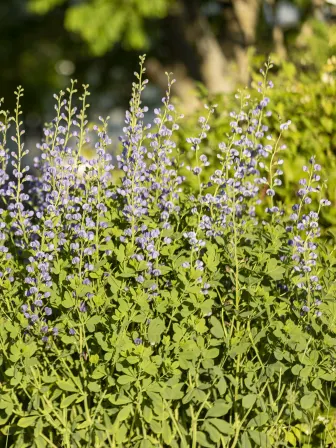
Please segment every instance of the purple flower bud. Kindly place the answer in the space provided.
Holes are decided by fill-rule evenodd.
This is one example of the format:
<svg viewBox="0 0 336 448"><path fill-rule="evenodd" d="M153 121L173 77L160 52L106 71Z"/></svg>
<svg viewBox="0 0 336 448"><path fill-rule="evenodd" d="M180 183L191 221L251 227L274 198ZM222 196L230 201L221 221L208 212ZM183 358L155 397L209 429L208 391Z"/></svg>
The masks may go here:
<svg viewBox="0 0 336 448"><path fill-rule="evenodd" d="M80 306L79 307L80 312L84 313L87 312L87 307L85 303L86 302L81 302Z"/></svg>

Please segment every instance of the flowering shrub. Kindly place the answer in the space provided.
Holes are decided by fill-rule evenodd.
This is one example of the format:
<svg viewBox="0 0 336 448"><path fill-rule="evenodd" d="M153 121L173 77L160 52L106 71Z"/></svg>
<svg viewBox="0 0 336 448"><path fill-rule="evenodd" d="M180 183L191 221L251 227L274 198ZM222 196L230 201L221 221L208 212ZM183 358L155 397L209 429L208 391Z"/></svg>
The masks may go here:
<svg viewBox="0 0 336 448"><path fill-rule="evenodd" d="M170 89L174 81L168 74L168 88L152 124L145 124L146 107L140 102L145 83L142 57L121 139L122 149L115 163L108 151L111 141L107 133L107 117L91 130L87 127L88 87L84 86L77 109L75 85L56 96L56 118L45 126L40 158L34 160L40 175L29 175L29 168L23 166L24 149L20 104L23 89L16 90L17 106L14 115L2 110L1 134L0 289L0 441L13 447L184 447L293 446L304 442L306 447L329 446L333 435L325 429L335 373L335 256L320 239L319 216L322 207L329 205L314 157L304 166L295 204L289 214L277 200L276 192L281 183L284 145L280 141L291 122L280 123L278 135L270 135L264 121L269 104L267 72L271 64L266 64L258 102L252 103L243 93L237 94L241 108L232 114L231 131L216 151L218 160L209 178L204 181L202 170L211 163L201 149L209 133L214 107L207 107L194 135L187 140L193 159L188 169L196 180L196 190L189 190L180 174L185 157L174 142L181 118L170 102ZM83 144L94 140L97 156L88 162L80 155ZM18 149L9 154L7 141L11 137ZM7 163L13 164L13 180L5 171ZM114 181L117 168L123 172L119 181ZM265 217L260 219L257 210L263 207Z"/></svg>
<svg viewBox="0 0 336 448"><path fill-rule="evenodd" d="M272 71L272 79L277 88L268 91L270 102L267 108L270 115L263 118L263 124L269 127L268 133L276 134L279 127L279 117L289 117L292 121L290 131L286 133L285 139L288 150L283 153L284 162L286 167L282 181L283 185L277 193L285 203L289 204L295 200L296 186L300 179L303 165L311 156L316 155L316 161L324 167L324 174L328 181L328 189L326 193L333 206L324 208L321 215L321 226L335 232L336 226L336 172L336 103L334 99L336 95L336 56L329 58L321 68L315 70L304 68L299 64L297 68L293 63L284 61L274 54L275 67ZM204 150L209 159L213 163L215 155L212 149L222 141L224 132L230 132L230 123L232 119L229 114L230 110L235 107L236 101L234 94L225 96L217 96L212 99L219 104L212 120L212 131L209 136L209 141ZM185 139L194 127L198 119L197 114L189 116L178 133L178 143L182 150L186 148ZM253 57L252 85L256 85L262 80L262 76L257 69L261 64L263 56ZM253 99L258 99L258 93L254 87L246 89ZM188 182L194 184L193 178L185 173Z"/></svg>

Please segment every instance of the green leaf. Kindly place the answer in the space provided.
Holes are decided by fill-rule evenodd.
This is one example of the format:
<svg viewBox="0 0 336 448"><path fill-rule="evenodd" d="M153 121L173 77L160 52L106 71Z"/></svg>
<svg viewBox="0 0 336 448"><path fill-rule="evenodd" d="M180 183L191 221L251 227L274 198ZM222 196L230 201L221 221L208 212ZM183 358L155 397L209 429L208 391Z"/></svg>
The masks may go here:
<svg viewBox="0 0 336 448"><path fill-rule="evenodd" d="M216 400L208 411L206 415L206 418L211 417L221 417L227 414L230 409L231 409L232 405L231 403L227 403L226 401L222 400Z"/></svg>
<svg viewBox="0 0 336 448"><path fill-rule="evenodd" d="M312 385L315 389L319 390L322 389L322 383L320 379L321 378L316 378L312 381Z"/></svg>
<svg viewBox="0 0 336 448"><path fill-rule="evenodd" d="M297 440L296 439L295 434L294 436L293 432L286 432L285 436L285 440L289 443L290 443L290 445L295 447L296 445Z"/></svg>
<svg viewBox="0 0 336 448"><path fill-rule="evenodd" d="M141 441L140 448L154 448L154 446L149 439L144 439Z"/></svg>
<svg viewBox="0 0 336 448"><path fill-rule="evenodd" d="M79 396L78 394L72 394L68 396L63 398L61 402L60 407L61 409L66 408L72 404Z"/></svg>
<svg viewBox="0 0 336 448"><path fill-rule="evenodd" d="M330 118L323 116L321 119L321 123L325 130L329 133L331 133L333 129L333 120Z"/></svg>
<svg viewBox="0 0 336 448"><path fill-rule="evenodd" d="M266 272L273 280L277 281L282 279L283 277L284 272L285 274L286 269L279 265L278 262L275 258L271 258L267 263Z"/></svg>
<svg viewBox="0 0 336 448"><path fill-rule="evenodd" d="M95 327L100 321L101 323L101 316L97 315L92 315L94 316L90 317L88 321L86 322L86 326L89 332L93 332L95 331Z"/></svg>
<svg viewBox="0 0 336 448"><path fill-rule="evenodd" d="M266 433L257 431L255 430L249 430L248 433L251 438L256 444L256 445L261 447L264 448L271 446L270 443L268 436Z"/></svg>
<svg viewBox="0 0 336 448"><path fill-rule="evenodd" d="M219 349L215 348L211 348L213 349L208 349L202 352L204 356L205 359L213 359L218 357L219 353Z"/></svg>
<svg viewBox="0 0 336 448"><path fill-rule="evenodd" d="M99 383L95 382L89 382L88 385L88 389L92 392L99 392L101 389L101 385Z"/></svg>
<svg viewBox="0 0 336 448"><path fill-rule="evenodd" d="M117 261L120 263L122 263L124 261L125 257L125 247L124 245L120 245L119 248L115 248L114 251L117 257Z"/></svg>
<svg viewBox="0 0 336 448"><path fill-rule="evenodd" d="M199 431L197 431L196 436L197 442L201 447L212 448L213 446L213 445L209 443L206 436L203 432Z"/></svg>
<svg viewBox="0 0 336 448"><path fill-rule="evenodd" d="M221 396L222 394L222 397L225 393L227 389L227 384L225 378L220 378L220 379L217 384L217 388Z"/></svg>
<svg viewBox="0 0 336 448"><path fill-rule="evenodd" d="M75 298L71 295L69 291L65 291L64 296L64 300L60 303L66 308L70 308L74 307L76 303Z"/></svg>
<svg viewBox="0 0 336 448"><path fill-rule="evenodd" d="M19 427L26 428L30 426L34 426L35 423L37 418L40 417L37 415L33 415L35 416L32 416L20 418L17 424Z"/></svg>
<svg viewBox="0 0 336 448"><path fill-rule="evenodd" d="M44 438L40 435L35 436L34 434L34 441L36 445L37 448L45 448L47 447L47 443Z"/></svg>
<svg viewBox="0 0 336 448"><path fill-rule="evenodd" d="M120 375L122 376L118 377L117 382L122 385L125 385L130 383L136 381L136 378L132 377L128 375Z"/></svg>
<svg viewBox="0 0 336 448"><path fill-rule="evenodd" d="M263 412L259 414L258 414L253 418L250 420L247 426L250 427L260 427L266 424L269 418L269 416L267 413Z"/></svg>
<svg viewBox="0 0 336 448"><path fill-rule="evenodd" d="M291 368L291 372L294 374L292 375L299 375L299 374L303 367L301 364L296 364Z"/></svg>
<svg viewBox="0 0 336 448"><path fill-rule="evenodd" d="M132 409L133 409L133 405L132 404L128 404L119 411L117 418L119 421L123 421L127 419L131 413Z"/></svg>
<svg viewBox="0 0 336 448"><path fill-rule="evenodd" d="M255 403L258 396L256 395L258 394L249 394L245 396L244 396L242 400L242 406L247 409L251 408Z"/></svg>
<svg viewBox="0 0 336 448"><path fill-rule="evenodd" d="M48 383L53 383L57 381L57 376L52 376L44 375L46 376L42 376L42 381L45 383L50 384Z"/></svg>
<svg viewBox="0 0 336 448"><path fill-rule="evenodd" d="M252 448L251 442L249 438L248 434L246 431L242 433L241 438L241 447L244 448Z"/></svg>
<svg viewBox="0 0 336 448"><path fill-rule="evenodd" d="M68 381L59 380L61 381L57 381L57 383L56 383L59 388L65 391L74 392L78 392L78 391L74 384L71 380L66 380Z"/></svg>
<svg viewBox="0 0 336 448"><path fill-rule="evenodd" d="M210 322L212 325L211 332L216 338L220 339L224 338L224 333L223 328L221 323L215 316L211 316L210 321Z"/></svg>
<svg viewBox="0 0 336 448"><path fill-rule="evenodd" d="M212 441L216 442L214 443L219 443L221 439L221 433L213 426L207 421L205 421L203 427L204 431L206 431L209 435Z"/></svg>
<svg viewBox="0 0 336 448"><path fill-rule="evenodd" d="M118 395L114 394L109 397L109 401L113 404L119 406L124 404L131 403L132 401L131 399L123 395L117 397L117 396Z"/></svg>
<svg viewBox="0 0 336 448"><path fill-rule="evenodd" d="M172 440L173 436L169 423L167 420L164 420L162 426L162 437L164 442L169 446Z"/></svg>
<svg viewBox="0 0 336 448"><path fill-rule="evenodd" d="M148 328L148 339L150 343L159 343L161 339L161 336L165 329L165 324L163 320L159 318L154 318L156 319L151 320L149 325Z"/></svg>
<svg viewBox="0 0 336 448"><path fill-rule="evenodd" d="M78 430L86 428L91 425L91 424L90 420L84 420L83 422L77 425L76 429L78 429Z"/></svg>
<svg viewBox="0 0 336 448"><path fill-rule="evenodd" d="M307 366L301 369L299 374L301 378L309 378L311 374L313 367L311 366Z"/></svg>
<svg viewBox="0 0 336 448"><path fill-rule="evenodd" d="M314 406L315 402L315 395L314 393L310 393L303 396L300 401L300 406L301 404L302 409L306 410L310 409Z"/></svg>
<svg viewBox="0 0 336 448"><path fill-rule="evenodd" d="M161 434L162 432L162 425L158 422L156 420L152 420L150 423L150 426L153 432L157 434Z"/></svg>
<svg viewBox="0 0 336 448"><path fill-rule="evenodd" d="M230 435L234 434L234 429L232 425L226 421L222 419L214 418L209 418L211 419L207 419L207 421L217 428L222 434L225 434Z"/></svg>
<svg viewBox="0 0 336 448"><path fill-rule="evenodd" d="M146 405L145 405L142 412L144 418L147 423L150 423L153 417L153 414L151 408Z"/></svg>

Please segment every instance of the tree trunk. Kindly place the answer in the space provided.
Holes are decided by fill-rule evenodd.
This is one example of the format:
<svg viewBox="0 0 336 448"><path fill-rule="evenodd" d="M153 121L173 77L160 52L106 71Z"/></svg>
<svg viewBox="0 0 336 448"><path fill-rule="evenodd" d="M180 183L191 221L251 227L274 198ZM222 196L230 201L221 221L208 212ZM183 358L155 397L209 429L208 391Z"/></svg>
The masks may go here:
<svg viewBox="0 0 336 448"><path fill-rule="evenodd" d="M156 59L152 58L146 63L148 75L159 85L165 89L167 85L165 71L173 72L177 82L173 86L173 93L180 97L186 112L193 111L200 103L196 94L196 82L202 82L210 94L225 93L231 92L235 85L232 74L232 70L217 38L213 32L206 16L202 14L199 0L180 0L174 3L167 18L163 19L162 47L160 56Z"/></svg>
<svg viewBox="0 0 336 448"><path fill-rule="evenodd" d="M259 19L261 0L232 0L223 10L224 22L224 29L222 35L222 46L223 50L227 55L231 53L231 58L233 58L237 64L239 81L244 84L248 84L250 78L249 69L249 64L248 49L255 44L257 27Z"/></svg>
<svg viewBox="0 0 336 448"><path fill-rule="evenodd" d="M287 50L285 45L284 34L284 33L281 27L277 25L276 24L273 28L273 39L275 47L275 52L282 58L280 59L286 60L287 58Z"/></svg>
<svg viewBox="0 0 336 448"><path fill-rule="evenodd" d="M216 93L231 92L234 87L233 79L229 64L222 50L218 40L214 34L206 17L201 13L199 0L182 0L183 8L182 20L186 39L195 50L199 63L199 70L203 81L210 93Z"/></svg>
<svg viewBox="0 0 336 448"><path fill-rule="evenodd" d="M185 66L185 71L188 76L195 80L203 83L210 93L219 93L232 91L234 84L229 64L222 50L217 38L213 32L210 24L200 9L200 4L199 0L180 0L172 5L169 16L165 20L165 44L164 48L168 54L168 58L171 62L176 61L180 64Z"/></svg>

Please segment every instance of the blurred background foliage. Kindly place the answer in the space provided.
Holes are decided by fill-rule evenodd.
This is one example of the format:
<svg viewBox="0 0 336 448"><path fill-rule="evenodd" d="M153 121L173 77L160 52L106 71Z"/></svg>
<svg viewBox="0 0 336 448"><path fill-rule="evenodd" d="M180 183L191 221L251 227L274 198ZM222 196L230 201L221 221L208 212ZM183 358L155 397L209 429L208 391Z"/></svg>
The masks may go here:
<svg viewBox="0 0 336 448"><path fill-rule="evenodd" d="M68 86L72 77L91 86L91 116L110 115L110 129L115 142L122 128L124 111L127 106L133 74L137 67L139 54L146 53L147 75L151 82L144 95L144 100L150 108L158 105L167 82L165 72L173 72L176 79L173 92L179 109L188 116L180 132L180 147L185 150L184 138L194 134L197 118L202 113L202 103L217 102L218 108L212 124L215 130L208 142L205 151L210 156L229 130L229 112L237 108L234 92L239 88L247 88L253 97L261 66L270 54L275 64L271 74L275 87L271 94L273 114L269 122L271 130L279 129L279 117L293 122L291 130L286 133L285 141L288 146L284 187L281 193L286 200L293 196L302 165L312 153L324 167L329 181L329 197L334 204L323 218L325 227L336 228L336 0L73 0L1 0L0 5L0 98L5 96L5 108L13 109L14 102L13 91L19 84L25 87L24 107L26 132L32 148L36 139L40 137L44 120L50 119L53 112L53 93Z"/></svg>
<svg viewBox="0 0 336 448"><path fill-rule="evenodd" d="M0 54L2 65L0 76L0 95L10 92L19 84L24 85L30 114L39 114L44 111L53 92L68 85L71 77L90 84L95 107L107 110L117 106L124 107L129 95L129 84L138 61L138 54L147 53L147 72L153 87L150 93L150 99L161 97L160 91L166 87L165 71L173 72L178 81L174 86L174 92L181 100L185 108L193 111L198 104L194 93L195 87L204 86L209 93L230 93L239 85L250 85L254 55L264 60L266 55L273 51L283 60L294 60L299 69L314 71L322 66L332 54L335 46L330 28L336 19L336 0L100 0L1 0L0 5Z"/></svg>

